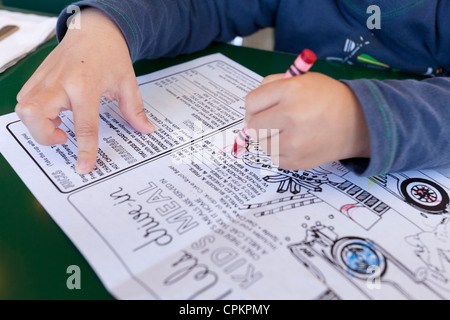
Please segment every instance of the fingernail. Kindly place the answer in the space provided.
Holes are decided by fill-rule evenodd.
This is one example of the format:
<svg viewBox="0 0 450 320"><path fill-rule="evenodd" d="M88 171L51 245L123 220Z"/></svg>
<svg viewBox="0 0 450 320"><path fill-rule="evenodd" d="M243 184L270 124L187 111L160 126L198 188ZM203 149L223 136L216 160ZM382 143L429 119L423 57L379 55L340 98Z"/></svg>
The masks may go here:
<svg viewBox="0 0 450 320"><path fill-rule="evenodd" d="M75 167L75 171L79 174L83 174L81 175L88 174L90 172L90 168L88 162L86 161L81 160L79 161L78 161Z"/></svg>

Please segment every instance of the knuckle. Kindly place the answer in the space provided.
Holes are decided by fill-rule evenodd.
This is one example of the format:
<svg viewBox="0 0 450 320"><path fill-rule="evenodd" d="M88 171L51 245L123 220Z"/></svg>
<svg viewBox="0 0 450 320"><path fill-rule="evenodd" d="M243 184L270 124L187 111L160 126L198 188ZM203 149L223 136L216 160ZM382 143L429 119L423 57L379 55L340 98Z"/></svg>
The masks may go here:
<svg viewBox="0 0 450 320"><path fill-rule="evenodd" d="M51 136L43 135L36 135L38 136L33 136L33 137L38 144L46 146L49 146L54 144Z"/></svg>
<svg viewBox="0 0 450 320"><path fill-rule="evenodd" d="M145 107L139 106L135 108L134 107L133 114L136 118L141 118L146 117L146 114L144 108Z"/></svg>
<svg viewBox="0 0 450 320"><path fill-rule="evenodd" d="M266 84L274 81L279 79L279 75L273 74L267 76L262 80L261 85L265 85Z"/></svg>
<svg viewBox="0 0 450 320"><path fill-rule="evenodd" d="M246 120L247 126L249 129L256 130L258 129L255 119L253 117L249 116Z"/></svg>
<svg viewBox="0 0 450 320"><path fill-rule="evenodd" d="M120 109L125 117L129 120L138 119L142 119L147 118L146 113L144 109L143 104L125 103L123 101L119 101L119 105Z"/></svg>
<svg viewBox="0 0 450 320"><path fill-rule="evenodd" d="M281 157L279 161L279 167L280 167L286 170L305 170L299 162L294 159L290 157Z"/></svg>
<svg viewBox="0 0 450 320"><path fill-rule="evenodd" d="M95 75L83 70L78 72L74 75L68 79L65 79L63 87L65 87L68 92L72 92L74 94L82 95L88 92L98 91L98 87L100 83Z"/></svg>
<svg viewBox="0 0 450 320"><path fill-rule="evenodd" d="M89 123L84 123L76 125L75 132L77 137L79 138L83 138L88 137L86 138L92 137L96 137L98 134L98 129L96 125Z"/></svg>
<svg viewBox="0 0 450 320"><path fill-rule="evenodd" d="M144 108L138 108L135 113L135 117L141 119L147 119L147 116L145 111Z"/></svg>
<svg viewBox="0 0 450 320"><path fill-rule="evenodd" d="M281 114L283 122L285 126L285 128L295 128L297 124L296 121L298 121L296 117L295 119L291 114L287 113L283 113Z"/></svg>
<svg viewBox="0 0 450 320"><path fill-rule="evenodd" d="M19 102L23 99L24 95L24 90L22 89L16 96L16 100Z"/></svg>
<svg viewBox="0 0 450 320"><path fill-rule="evenodd" d="M247 94L245 102L246 108L246 112L252 112L255 105L254 101L257 94L257 90L252 90L254 91L251 91Z"/></svg>
<svg viewBox="0 0 450 320"><path fill-rule="evenodd" d="M300 77L294 77L296 78L291 78L290 81L286 81L286 87L285 87L287 92L293 94L298 94L303 88L303 81L301 81Z"/></svg>
<svg viewBox="0 0 450 320"><path fill-rule="evenodd" d="M294 141L294 139L290 137L285 137L280 145L281 150L286 153L288 154L292 152L294 152L294 148L296 147Z"/></svg>
<svg viewBox="0 0 450 320"><path fill-rule="evenodd" d="M290 170L290 161L284 157L280 157L279 160L278 166L283 169L286 170Z"/></svg>
<svg viewBox="0 0 450 320"><path fill-rule="evenodd" d="M278 155L279 156L271 156L271 160L274 165L278 167L282 168L281 163L282 165L283 158L284 157L282 157Z"/></svg>
<svg viewBox="0 0 450 320"><path fill-rule="evenodd" d="M39 108L38 104L36 102L30 101L27 102L19 101L15 107L15 111L19 117L20 119L29 118L35 116L36 113Z"/></svg>

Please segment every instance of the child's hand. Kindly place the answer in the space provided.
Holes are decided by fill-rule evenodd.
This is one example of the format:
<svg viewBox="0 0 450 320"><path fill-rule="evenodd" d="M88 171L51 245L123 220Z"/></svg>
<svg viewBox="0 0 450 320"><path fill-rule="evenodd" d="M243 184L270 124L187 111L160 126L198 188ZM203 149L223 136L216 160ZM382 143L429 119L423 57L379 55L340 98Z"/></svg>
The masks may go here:
<svg viewBox="0 0 450 320"><path fill-rule="evenodd" d="M74 126L77 139L78 148L77 173L84 174L90 172L95 166L98 148L99 110L101 96L118 101L121 111L127 120L136 130L146 133L154 132L154 127L148 120L143 109L143 103L134 72L127 45L122 33L112 20L97 9L86 9L81 12L81 29L68 30L64 38L54 51L48 56L18 94L16 112L37 142L44 145L62 144L66 142L67 136L62 130L57 128L62 122L58 115L61 110L73 110Z"/></svg>
<svg viewBox="0 0 450 320"><path fill-rule="evenodd" d="M282 79L283 75L273 75L265 78L261 86L250 93L247 98L246 105L246 120L250 136L254 139L258 139L263 150L270 154L273 162L284 169L299 170L307 170L331 161L357 157L370 157L370 141L368 129L363 112L355 95L345 84L322 74L310 72L304 75L287 79Z"/></svg>

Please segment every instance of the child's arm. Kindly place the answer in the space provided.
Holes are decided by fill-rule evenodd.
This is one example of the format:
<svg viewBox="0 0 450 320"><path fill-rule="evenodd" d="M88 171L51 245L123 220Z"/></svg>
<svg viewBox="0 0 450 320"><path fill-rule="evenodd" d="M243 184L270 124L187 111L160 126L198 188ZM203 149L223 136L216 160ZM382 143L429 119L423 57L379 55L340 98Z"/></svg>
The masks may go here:
<svg viewBox="0 0 450 320"><path fill-rule="evenodd" d="M187 54L204 49L213 41L222 42L229 42L238 35L244 36L249 35L262 28L274 26L276 16L276 11L279 0L246 1L238 0L186 0L107 0L101 1L87 0L74 3L81 8L93 7L102 11L110 17L119 27L127 41L133 62L142 59L152 59L162 57L172 57L182 54ZM73 12L63 12L58 20L57 31L58 39L62 39L67 29L66 22L71 16Z"/></svg>
<svg viewBox="0 0 450 320"><path fill-rule="evenodd" d="M394 172L422 169L426 169L450 165L450 77L440 77L421 81L413 80L358 80L344 81L355 93L359 100L366 118L370 134L372 150L370 160L353 159L342 162L353 170L363 175L370 176Z"/></svg>
<svg viewBox="0 0 450 320"><path fill-rule="evenodd" d="M142 102L130 61L192 52L202 49L213 41L227 41L238 35L246 35L266 26L273 26L278 0L244 1L195 0L187 1L163 0L106 0L79 2L79 6L94 6L107 14L92 20L95 11L89 9L90 15L82 14L81 30L69 30L66 36L66 19L71 15L63 14L59 20L57 30L61 44L44 62L19 95L18 112L38 142L49 144L65 141L65 135L54 127L58 125L57 113L64 108L72 108L74 114L80 146L79 172L88 172L95 164L98 124L98 103L101 95L118 100L122 111L135 129L145 132L153 130L142 110ZM358 173L365 175L376 175L388 172L432 167L449 163L450 119L447 104L450 99L449 78L432 79L421 82L411 81L381 81L359 80L339 82L324 76L308 75L288 82L296 84L285 87L271 86L271 96L283 97L283 106L298 106L299 110L279 109L280 115L286 110L293 130L287 137L288 144L279 151L288 154L297 168L307 168L325 161L352 158L343 162ZM443 34L441 38L441 56L435 58L446 70L450 70L448 36ZM248 121L268 105L249 107ZM295 92L297 82L306 87L306 79L310 79L310 90ZM92 68L83 68L83 57L89 58ZM253 96L261 94L270 87L262 86ZM343 113L336 114L328 109L333 108ZM302 130L301 126L311 127L311 131ZM253 124L256 129L264 125ZM444 24L439 30L447 30Z"/></svg>
<svg viewBox="0 0 450 320"><path fill-rule="evenodd" d="M68 109L72 110L74 114L74 124L78 147L77 172L82 173L89 173L95 165L97 155L98 145L99 106L102 95L119 101L121 111L134 128L143 132L149 133L154 130L153 125L149 123L143 109L143 104L129 54L127 45L119 29L106 15L95 9L86 9L82 14L82 28L78 30L69 30L63 40L53 52L49 55L24 86L17 96L18 103L16 107L16 112L37 142L45 145L62 144L68 139L63 130L56 128L62 123L58 115L61 110Z"/></svg>
<svg viewBox="0 0 450 320"><path fill-rule="evenodd" d="M279 129L279 137L258 137L265 150L272 152L282 168L291 169L309 169L329 161L343 159L344 164L357 173L366 176L371 176L401 171L432 168L450 164L450 78L438 78L421 81L409 80L388 80L384 81L368 80L337 81L326 76L310 72L304 76L281 80L281 76L269 76L261 87L249 94L247 101L247 123L251 133L262 129ZM279 140L279 146L271 142Z"/></svg>
<svg viewBox="0 0 450 320"><path fill-rule="evenodd" d="M341 82L319 73L310 72L302 76L289 79L283 79L283 75L273 75L265 78L261 86L249 94L246 101L246 120L250 136L254 139L259 140L262 149L270 153L273 161L283 169L302 170L310 169L335 160L351 158L370 158L370 138L364 115L360 105L355 95L349 87Z"/></svg>
<svg viewBox="0 0 450 320"><path fill-rule="evenodd" d="M65 142L67 138L64 132L58 128L60 121L58 114L61 110L68 109L73 110L78 147L77 171L84 174L89 172L95 167L98 145L99 105L101 96L118 101L121 110L127 120L135 129L144 133L150 133L155 129L148 121L143 110L143 104L131 62L144 58L154 58L193 52L203 49L213 41L229 41L237 35L246 35L273 23L276 0L262 1L216 1L194 0L190 1L156 0L106 0L104 1L83 1L76 3L81 9L81 18L78 24L79 29L67 29L67 19L71 17L72 12L63 12L58 21L57 34L60 44L46 59L26 84L18 95L16 111L37 142L46 145L51 145Z"/></svg>

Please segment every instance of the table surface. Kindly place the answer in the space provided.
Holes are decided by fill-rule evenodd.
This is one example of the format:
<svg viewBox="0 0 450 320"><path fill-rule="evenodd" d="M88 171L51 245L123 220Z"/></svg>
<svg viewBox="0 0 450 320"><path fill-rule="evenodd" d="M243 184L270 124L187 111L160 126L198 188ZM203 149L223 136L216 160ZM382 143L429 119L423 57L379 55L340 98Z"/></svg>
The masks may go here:
<svg viewBox="0 0 450 320"><path fill-rule="evenodd" d="M102 299L113 299L82 255L46 212L2 156L0 157L0 299ZM290 54L271 52L222 44L213 44L202 52L172 59L143 60L134 64L136 75L142 75L202 56L219 52L263 76L275 73L283 73L296 57ZM56 40L52 39L41 46L34 52L0 75L0 115L14 112L17 93L43 60L57 44ZM318 60L311 71L321 72L337 79L349 79L370 78L383 79L387 78L396 79L412 78L409 76L385 71L345 65ZM81 272L81 290L69 290L66 285L67 278L71 275L66 272L70 265L79 265Z"/></svg>

